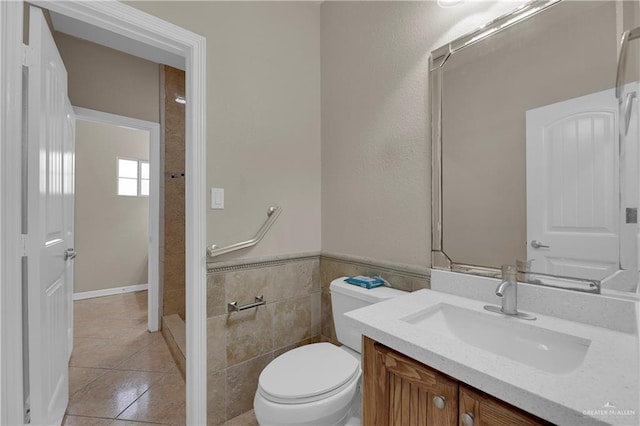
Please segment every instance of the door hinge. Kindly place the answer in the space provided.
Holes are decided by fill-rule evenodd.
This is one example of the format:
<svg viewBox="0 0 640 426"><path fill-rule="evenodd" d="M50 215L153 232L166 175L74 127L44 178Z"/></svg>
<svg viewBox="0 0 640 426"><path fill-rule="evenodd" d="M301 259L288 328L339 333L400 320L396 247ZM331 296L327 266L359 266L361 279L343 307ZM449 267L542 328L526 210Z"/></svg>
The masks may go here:
<svg viewBox="0 0 640 426"><path fill-rule="evenodd" d="M35 50L29 46L25 44L23 44L23 52L22 65L28 67L32 66L35 62Z"/></svg>
<svg viewBox="0 0 640 426"><path fill-rule="evenodd" d="M638 209L636 208L626 208L625 217L626 215L626 223L629 224L637 224L638 222Z"/></svg>

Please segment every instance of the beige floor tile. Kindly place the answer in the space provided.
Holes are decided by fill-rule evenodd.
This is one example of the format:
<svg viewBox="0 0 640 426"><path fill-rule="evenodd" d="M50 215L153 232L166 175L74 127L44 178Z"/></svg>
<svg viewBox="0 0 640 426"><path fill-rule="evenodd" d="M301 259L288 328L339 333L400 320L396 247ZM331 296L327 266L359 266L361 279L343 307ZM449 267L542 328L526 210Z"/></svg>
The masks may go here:
<svg viewBox="0 0 640 426"><path fill-rule="evenodd" d="M141 349L163 337L158 333L145 333L139 335L139 336L116 339L84 338L74 338L74 347L70 362L70 366L79 367L104 368L111 368L130 357Z"/></svg>
<svg viewBox="0 0 640 426"><path fill-rule="evenodd" d="M253 410L250 410L224 423L222 426L259 426Z"/></svg>
<svg viewBox="0 0 640 426"><path fill-rule="evenodd" d="M106 426L111 425L113 420L109 419L92 417L76 416L68 415L63 419L62 426Z"/></svg>
<svg viewBox="0 0 640 426"><path fill-rule="evenodd" d="M82 392L78 392L70 398L67 413L71 415L92 416L110 418L115 418L141 395L147 391L154 383L161 379L163 375L159 373L136 371L114 371L107 373L86 386Z"/></svg>
<svg viewBox="0 0 640 426"><path fill-rule="evenodd" d="M135 308L145 313L147 309L148 294L146 290L142 291L127 293L123 293L114 295L78 300L74 302L74 306L94 305L106 305L115 308L122 306L125 306L131 308Z"/></svg>
<svg viewBox="0 0 640 426"><path fill-rule="evenodd" d="M185 421L184 384L164 340L161 333L147 333L147 291L82 300L74 302L74 348L70 365L70 401L63 425L78 426L118 426L169 425L174 421L182 425ZM139 398L141 403L135 406L140 408L149 401L153 410L166 401L170 401L170 414L155 414L145 417L135 417L130 420L113 420ZM160 381L159 386L144 399L140 398ZM135 411L139 414L145 412L142 408ZM180 387L180 391L176 392L176 386ZM175 411L182 411L177 416Z"/></svg>
<svg viewBox="0 0 640 426"><path fill-rule="evenodd" d="M112 338L135 337L147 331L147 323L146 319L108 319L92 318L88 319L75 317L74 320L74 337Z"/></svg>
<svg viewBox="0 0 640 426"><path fill-rule="evenodd" d="M74 318L87 319L146 319L147 313L147 291L131 293L81 300L74 302Z"/></svg>
<svg viewBox="0 0 640 426"><path fill-rule="evenodd" d="M109 371L108 369L102 369L79 367L69 367L69 395L71 396L87 385L103 375Z"/></svg>
<svg viewBox="0 0 640 426"><path fill-rule="evenodd" d="M115 368L119 370L135 370L174 373L180 373L167 346L165 341L163 340L151 344L137 352L132 356L116 366Z"/></svg>
<svg viewBox="0 0 640 426"><path fill-rule="evenodd" d="M166 374L158 381L145 393L118 416L118 420L129 420L153 422L167 422L173 425L184 425L186 421L186 409L185 384L180 374Z"/></svg>

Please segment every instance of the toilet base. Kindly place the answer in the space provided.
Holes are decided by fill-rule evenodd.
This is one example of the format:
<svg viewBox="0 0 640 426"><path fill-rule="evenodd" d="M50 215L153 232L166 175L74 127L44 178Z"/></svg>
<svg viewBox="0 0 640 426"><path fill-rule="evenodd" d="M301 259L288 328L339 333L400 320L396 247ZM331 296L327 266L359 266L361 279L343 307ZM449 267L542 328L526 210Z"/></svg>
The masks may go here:
<svg viewBox="0 0 640 426"><path fill-rule="evenodd" d="M266 399L258 389L254 399L254 412L260 426L342 426L347 425L352 426L359 425L359 415L361 403L360 380L356 380L341 392L322 400L301 404L287 404L275 403Z"/></svg>

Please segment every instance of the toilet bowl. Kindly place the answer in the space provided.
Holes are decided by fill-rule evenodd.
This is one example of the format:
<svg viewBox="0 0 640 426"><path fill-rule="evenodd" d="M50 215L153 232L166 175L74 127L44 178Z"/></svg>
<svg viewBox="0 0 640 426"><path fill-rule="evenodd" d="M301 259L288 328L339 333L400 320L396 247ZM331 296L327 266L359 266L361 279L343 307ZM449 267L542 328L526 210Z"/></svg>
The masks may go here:
<svg viewBox="0 0 640 426"><path fill-rule="evenodd" d="M362 372L360 362L360 345L361 335L346 325L343 316L346 312L401 295L405 292L385 287L369 290L348 284L342 278L332 281L330 287L334 320L338 339L345 346L337 346L330 343L317 343L303 346L287 352L274 359L261 373L254 401L254 411L260 426L285 426L289 425L312 426L341 426L347 424L359 424L359 415L361 399L360 387Z"/></svg>
<svg viewBox="0 0 640 426"><path fill-rule="evenodd" d="M342 348L329 343L318 343L301 347L288 352L275 359L265 368L260 376L258 387L254 401L254 411L261 426L307 425L311 426L326 425L344 425L355 403L359 403L360 395L359 388L361 375L360 360Z"/></svg>

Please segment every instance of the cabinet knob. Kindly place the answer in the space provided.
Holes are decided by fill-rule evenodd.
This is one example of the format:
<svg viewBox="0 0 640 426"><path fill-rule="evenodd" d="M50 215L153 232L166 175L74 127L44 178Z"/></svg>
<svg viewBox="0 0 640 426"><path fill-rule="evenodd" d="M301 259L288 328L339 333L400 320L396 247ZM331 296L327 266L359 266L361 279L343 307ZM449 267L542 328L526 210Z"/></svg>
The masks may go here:
<svg viewBox="0 0 640 426"><path fill-rule="evenodd" d="M465 426L473 426L474 424L474 416L472 412L466 412L461 415L462 424Z"/></svg>
<svg viewBox="0 0 640 426"><path fill-rule="evenodd" d="M444 397L442 396L435 396L432 401L433 401L434 405L439 409L444 409L446 405L446 401Z"/></svg>

